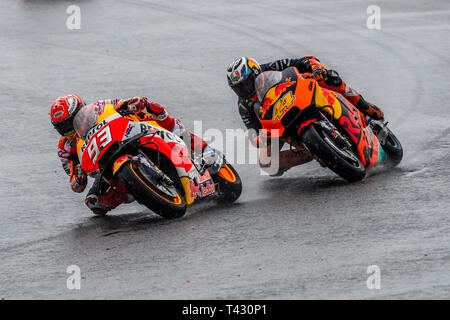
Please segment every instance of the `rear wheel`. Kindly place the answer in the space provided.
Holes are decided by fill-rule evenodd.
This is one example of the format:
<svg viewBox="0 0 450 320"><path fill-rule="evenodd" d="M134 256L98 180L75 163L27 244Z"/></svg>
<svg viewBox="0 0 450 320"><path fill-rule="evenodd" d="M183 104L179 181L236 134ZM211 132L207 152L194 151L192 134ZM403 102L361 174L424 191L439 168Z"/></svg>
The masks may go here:
<svg viewBox="0 0 450 320"><path fill-rule="evenodd" d="M219 197L217 201L220 203L231 203L237 200L241 194L242 190L242 183L238 173L231 165L225 162L225 166L216 174L213 177L214 182L218 184L219 190Z"/></svg>
<svg viewBox="0 0 450 320"><path fill-rule="evenodd" d="M334 172L349 182L353 182L361 180L365 177L366 171L361 161L352 150L346 147L344 148L336 144L333 138L328 136L320 127L315 127L314 125L310 125L304 132L301 138L308 150L320 160L320 161Z"/></svg>
<svg viewBox="0 0 450 320"><path fill-rule="evenodd" d="M140 203L144 205L156 213L167 219L173 219L181 217L185 214L186 208L186 204L182 192L178 191L175 185L165 181L159 181L153 178L145 169L144 165L138 165L130 161L123 165L118 174L119 181L124 184L127 189L136 199Z"/></svg>

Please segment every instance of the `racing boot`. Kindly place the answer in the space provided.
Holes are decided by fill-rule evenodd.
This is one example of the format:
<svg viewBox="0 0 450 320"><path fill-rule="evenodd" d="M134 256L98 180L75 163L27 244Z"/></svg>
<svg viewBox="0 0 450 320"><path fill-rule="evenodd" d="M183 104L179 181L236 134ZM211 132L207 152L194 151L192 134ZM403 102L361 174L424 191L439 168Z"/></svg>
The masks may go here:
<svg viewBox="0 0 450 320"><path fill-rule="evenodd" d="M185 129L181 137L189 147L190 144L191 155L193 160L200 166L199 170L202 175L207 168L212 175L213 174L217 173L221 168L224 162L224 157L222 153L208 146L207 142Z"/></svg>
<svg viewBox="0 0 450 320"><path fill-rule="evenodd" d="M332 90L341 94L348 100L358 109L365 115L373 119L378 120L383 120L384 115L382 110L377 106L373 104L366 101L357 91L346 84L346 82L341 79L337 71L331 69L326 71L322 70L317 70L312 74L318 81L320 86Z"/></svg>
<svg viewBox="0 0 450 320"><path fill-rule="evenodd" d="M383 111L377 106L373 104L368 102L354 89L350 87L343 81L339 87L335 88L332 87L331 89L344 95L345 98L350 102L360 111L365 115L373 119L378 120L382 120L384 116Z"/></svg>
<svg viewBox="0 0 450 320"><path fill-rule="evenodd" d="M203 167L209 170L211 174L215 174L219 172L221 169L224 163L224 158L223 154L209 146L207 146L202 152L201 158Z"/></svg>
<svg viewBox="0 0 450 320"><path fill-rule="evenodd" d="M186 143L190 143L190 148L192 152L200 153L208 147L208 145L204 140L190 132L186 130L186 134L188 135L188 142Z"/></svg>
<svg viewBox="0 0 450 320"><path fill-rule="evenodd" d="M306 150L302 149L296 150L297 151L287 150L281 151L279 155L279 162L280 162L278 171L274 174L270 174L271 177L278 177L283 175L287 171L291 168L300 165L307 163L313 160L313 156Z"/></svg>
<svg viewBox="0 0 450 320"><path fill-rule="evenodd" d="M86 205L90 208L95 215L103 216L109 211L115 208L123 203L130 203L135 200L133 196L127 192L124 186L121 185L117 180L113 180L105 192L102 192L101 188L105 186L96 180L94 184L86 197L85 201Z"/></svg>
<svg viewBox="0 0 450 320"><path fill-rule="evenodd" d="M384 118L384 115L381 109L377 106L373 104L366 101L365 100L361 95L359 95L359 99L357 100L356 104L354 104L356 108L360 110L364 115L368 116L372 119L377 120L381 120L381 122Z"/></svg>

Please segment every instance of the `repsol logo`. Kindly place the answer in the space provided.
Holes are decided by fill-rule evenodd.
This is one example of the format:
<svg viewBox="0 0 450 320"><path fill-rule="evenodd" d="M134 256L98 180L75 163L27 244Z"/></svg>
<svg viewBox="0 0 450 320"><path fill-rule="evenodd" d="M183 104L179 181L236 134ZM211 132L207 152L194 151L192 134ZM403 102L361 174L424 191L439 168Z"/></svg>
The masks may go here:
<svg viewBox="0 0 450 320"><path fill-rule="evenodd" d="M92 136L97 132L104 126L108 123L106 120L102 120L104 121L102 122L90 130L87 135L85 139L85 141L80 150L81 152L82 153L83 153Z"/></svg>
<svg viewBox="0 0 450 320"><path fill-rule="evenodd" d="M95 127L91 129L87 135L85 140L86 142L89 141L92 136L98 131L107 123L106 120L102 120L104 121L102 122Z"/></svg>
<svg viewBox="0 0 450 320"><path fill-rule="evenodd" d="M181 142L182 140L176 135L168 131L162 130L159 129L159 128L151 126L151 125L146 123L142 123L140 124L141 130L141 132L148 131L155 131L158 136L165 140Z"/></svg>

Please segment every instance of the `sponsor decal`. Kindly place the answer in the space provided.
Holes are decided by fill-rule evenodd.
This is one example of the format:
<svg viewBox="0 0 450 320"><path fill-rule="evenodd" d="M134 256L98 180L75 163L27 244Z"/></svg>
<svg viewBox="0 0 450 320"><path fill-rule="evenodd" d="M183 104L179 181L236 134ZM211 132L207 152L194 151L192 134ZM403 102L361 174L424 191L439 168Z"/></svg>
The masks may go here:
<svg viewBox="0 0 450 320"><path fill-rule="evenodd" d="M75 109L77 101L75 98L72 98L68 99L69 108L68 109L68 113L71 114L72 114Z"/></svg>
<svg viewBox="0 0 450 320"><path fill-rule="evenodd" d="M103 127L107 123L106 119L99 124L91 129L86 136L85 141L89 141L93 135Z"/></svg>
<svg viewBox="0 0 450 320"><path fill-rule="evenodd" d="M242 62L242 58L238 59L240 60L235 61L234 66L233 64L233 68L237 68L238 65Z"/></svg>
<svg viewBox="0 0 450 320"><path fill-rule="evenodd" d="M201 177L200 174L196 176L194 180L191 180L190 187L190 192L192 197L195 198L202 198L212 194L216 191L214 183L208 171L206 171Z"/></svg>
<svg viewBox="0 0 450 320"><path fill-rule="evenodd" d="M276 120L278 120L282 118L287 111L288 110L293 106L295 100L295 96L293 95L291 91L287 92L282 98L278 100L274 107L273 114L273 121L275 124Z"/></svg>
<svg viewBox="0 0 450 320"><path fill-rule="evenodd" d="M264 117L268 109L281 97L284 92L286 92L287 88L295 84L297 82L295 81L291 81L290 78L287 78L286 81L268 90L266 94L264 99L262 108L263 112L262 113L262 117Z"/></svg>
<svg viewBox="0 0 450 320"><path fill-rule="evenodd" d="M240 77L240 75L239 71L235 70L237 71L232 72L230 77L233 82L235 82L239 81Z"/></svg>
<svg viewBox="0 0 450 320"><path fill-rule="evenodd" d="M251 59L248 59L248 66L251 68L249 69L257 68L257 63Z"/></svg>
<svg viewBox="0 0 450 320"><path fill-rule="evenodd" d="M128 156L122 156L122 157L115 161L113 165L113 174L115 174L122 165L128 160Z"/></svg>
<svg viewBox="0 0 450 320"><path fill-rule="evenodd" d="M103 114L105 109L105 103L104 101L100 101L100 103L99 101L97 105L98 107L98 114L99 116Z"/></svg>
<svg viewBox="0 0 450 320"><path fill-rule="evenodd" d="M119 114L113 114L105 119L99 124L91 129L86 136L84 145L83 146L81 151L83 151L86 144L87 144L94 134L100 130L107 124L113 120L121 117Z"/></svg>
<svg viewBox="0 0 450 320"><path fill-rule="evenodd" d="M94 104L98 106L99 107L104 107L105 105L105 100L101 100L94 103Z"/></svg>
<svg viewBox="0 0 450 320"><path fill-rule="evenodd" d="M159 129L161 128L155 127L145 122L141 122L140 125L141 132L148 131L149 133L153 133L154 131L155 135L156 135L160 137L167 142L171 142L184 143L182 139L178 136L174 134L171 132L164 130Z"/></svg>
<svg viewBox="0 0 450 320"><path fill-rule="evenodd" d="M130 124L129 124L126 130L124 137L127 139L130 135L131 131L133 130L134 126L133 126Z"/></svg>
<svg viewBox="0 0 450 320"><path fill-rule="evenodd" d="M330 106L334 106L333 105L336 99L336 94L333 92L324 88L321 88L324 95L327 101Z"/></svg>
<svg viewBox="0 0 450 320"><path fill-rule="evenodd" d="M62 116L64 115L64 111L63 112L62 110L57 112L52 116L56 119L57 119Z"/></svg>

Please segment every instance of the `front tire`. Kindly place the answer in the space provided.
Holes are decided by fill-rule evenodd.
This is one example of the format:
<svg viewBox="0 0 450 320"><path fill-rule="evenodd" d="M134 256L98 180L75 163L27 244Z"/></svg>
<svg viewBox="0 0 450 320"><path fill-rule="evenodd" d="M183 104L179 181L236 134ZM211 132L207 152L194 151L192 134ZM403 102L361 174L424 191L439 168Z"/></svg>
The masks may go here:
<svg viewBox="0 0 450 320"><path fill-rule="evenodd" d="M220 203L231 203L236 201L240 197L242 190L242 183L239 175L235 169L229 164L225 162L225 166L221 168L219 172L213 176L213 181L218 184L219 190L219 196L217 200Z"/></svg>
<svg viewBox="0 0 450 320"><path fill-rule="evenodd" d="M392 131L387 128L388 132L388 134L383 144L380 143L387 156L387 160L386 164L390 167L394 167L398 165L401 161L403 157L403 149L401 144L397 137L392 133Z"/></svg>
<svg viewBox="0 0 450 320"><path fill-rule="evenodd" d="M301 138L308 150L320 160L324 164L334 172L349 182L354 182L362 180L365 177L366 171L360 159L355 155L353 151L347 148L343 148L334 143L332 138L327 135L321 128L310 125L304 132Z"/></svg>
<svg viewBox="0 0 450 320"><path fill-rule="evenodd" d="M143 170L142 166L134 164L133 162L129 161L121 167L118 176L119 180L136 199L140 203L161 216L167 219L174 219L182 217L186 211L186 204L182 193L178 191L175 185L169 185L163 181L159 182L153 179Z"/></svg>

